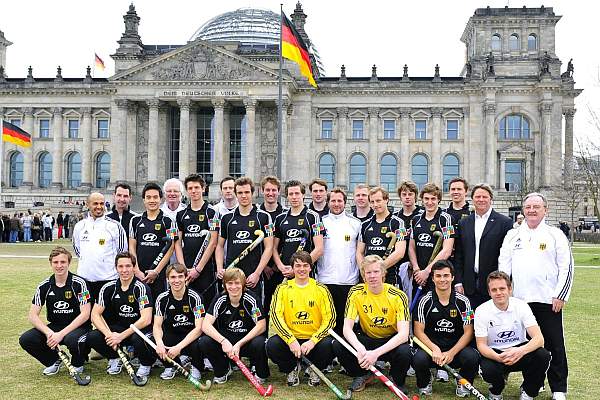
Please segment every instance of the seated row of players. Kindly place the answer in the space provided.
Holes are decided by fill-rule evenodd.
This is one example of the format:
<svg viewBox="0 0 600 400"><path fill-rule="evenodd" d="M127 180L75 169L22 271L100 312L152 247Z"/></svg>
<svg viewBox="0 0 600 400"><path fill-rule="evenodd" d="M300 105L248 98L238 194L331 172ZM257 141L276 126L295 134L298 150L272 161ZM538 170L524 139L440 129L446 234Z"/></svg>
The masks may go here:
<svg viewBox="0 0 600 400"><path fill-rule="evenodd" d="M322 370L336 357L353 379L351 390L363 390L370 378L366 371L378 361L389 361L391 378L403 391L407 371L412 361L417 375L417 387L428 389L421 394L431 394L430 367L445 364L460 368L461 375L472 382L480 364L484 380L490 383L490 399L501 399L505 373L523 370L522 399L534 398L543 382L550 355L543 347L544 339L529 306L524 302L511 296L511 279L502 272L493 272L487 279L491 300L478 307L474 317L468 299L453 289L454 269L448 261L436 262L432 267L434 289L420 299L414 318L414 334L433 351L432 358L420 349L413 356L408 343L409 327L408 297L402 291L385 282L385 264L380 256L369 255L360 263L360 271L365 282L352 286L346 302L343 330L344 337L357 351L357 358L327 334L334 326L336 313L331 295L326 286L310 278L313 263L310 255L303 251L292 254L291 261L294 277L278 286L271 305L272 321L276 333L265 342L266 323L261 303L245 286L245 274L237 268L228 269L223 275L224 293L215 298L206 313L200 295L185 286L187 269L181 264L170 264L166 274L170 288L157 297L151 331L152 302L149 287L134 276L135 257L128 253L119 254L114 263L120 278L104 285L91 313L96 330L88 332L90 311L89 294L85 281L68 270L72 255L60 246L52 251L49 258L54 274L39 285L34 296L29 316L34 327L19 338L21 346L46 366L43 373L49 376L58 372L60 364L55 348L63 342L72 354L72 364L81 372L90 347L109 359L108 374L118 374L122 367L115 351L121 346L131 345L141 363L137 376L148 376L156 355L163 360L184 355L191 357L192 373L199 380L202 357L208 357L214 367L215 383L225 383L230 373L227 356L247 356L255 367L258 380L262 383L269 375L267 355L286 375L289 386L299 385L300 359L304 355ZM131 323L157 342L156 354L128 327ZM468 345L473 336L473 319L478 349L482 357ZM47 306L48 325L43 323L39 315L43 305ZM173 378L174 370L168 366L161 375L164 380ZM469 390L457 384L456 396L466 397ZM308 385L319 385L318 375L310 373ZM502 332L514 333L503 336Z"/></svg>

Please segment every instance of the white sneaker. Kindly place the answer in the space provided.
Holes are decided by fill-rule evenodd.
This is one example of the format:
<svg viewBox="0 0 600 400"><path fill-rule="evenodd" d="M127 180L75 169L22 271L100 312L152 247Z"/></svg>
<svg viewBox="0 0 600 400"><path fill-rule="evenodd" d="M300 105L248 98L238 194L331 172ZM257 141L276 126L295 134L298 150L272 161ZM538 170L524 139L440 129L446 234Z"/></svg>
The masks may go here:
<svg viewBox="0 0 600 400"><path fill-rule="evenodd" d="M309 374L308 385L313 387L315 386L319 386L321 382L321 380L317 373L311 368L309 370Z"/></svg>
<svg viewBox="0 0 600 400"><path fill-rule="evenodd" d="M216 376L213 378L213 382L216 384L223 384L227 382L229 377L233 372L234 371L230 368L229 368L225 375L220 377L216 377Z"/></svg>
<svg viewBox="0 0 600 400"><path fill-rule="evenodd" d="M193 366L192 365L190 374L194 379L199 380L201 379L201 374L200 370Z"/></svg>
<svg viewBox="0 0 600 400"><path fill-rule="evenodd" d="M120 359L111 359L108 361L108 365L106 371L106 372L111 375L116 375L121 373L122 369L122 363Z"/></svg>
<svg viewBox="0 0 600 400"><path fill-rule="evenodd" d="M503 400L503 396L502 394L496 395L489 393L489 400Z"/></svg>
<svg viewBox="0 0 600 400"><path fill-rule="evenodd" d="M205 371L210 371L212 372L214 370L212 365L209 359L208 358L204 358L204 367Z"/></svg>
<svg viewBox="0 0 600 400"><path fill-rule="evenodd" d="M411 366L410 366L406 374L408 375L406 376L415 376L416 374L414 368Z"/></svg>
<svg viewBox="0 0 600 400"><path fill-rule="evenodd" d="M260 378L258 375L254 374L254 376L256 380L260 385L264 385L266 382L266 378Z"/></svg>
<svg viewBox="0 0 600 400"><path fill-rule="evenodd" d="M148 366L140 365L136 373L137 376L140 377L148 377L150 374L151 370L151 366Z"/></svg>
<svg viewBox="0 0 600 400"><path fill-rule="evenodd" d="M162 373L160 374L160 378L164 380L170 380L174 378L176 373L176 369L171 367L166 367Z"/></svg>
<svg viewBox="0 0 600 400"><path fill-rule="evenodd" d="M180 355L180 364L185 368L189 368L191 363L191 357L190 357L186 355Z"/></svg>
<svg viewBox="0 0 600 400"><path fill-rule="evenodd" d="M299 367L295 367L287 376L287 385L290 386L298 386L300 382L299 375L299 371L300 373Z"/></svg>
<svg viewBox="0 0 600 400"><path fill-rule="evenodd" d="M533 400L534 398L528 395L525 391L521 389L520 400Z"/></svg>
<svg viewBox="0 0 600 400"><path fill-rule="evenodd" d="M62 362L60 359L50 366L45 368L42 373L43 373L43 375L49 376L54 375L58 373L62 364Z"/></svg>
<svg viewBox="0 0 600 400"><path fill-rule="evenodd" d="M431 396L432 394L432 382L430 381L428 385L426 387L422 388L418 388L418 391L419 395L426 396Z"/></svg>
<svg viewBox="0 0 600 400"><path fill-rule="evenodd" d="M462 384L458 384L456 387L456 389L455 393L457 397L461 397L462 398L467 397L469 396L471 392L463 385Z"/></svg>
<svg viewBox="0 0 600 400"><path fill-rule="evenodd" d="M552 400L567 400L566 393L562 392L553 392L552 395Z"/></svg>
<svg viewBox="0 0 600 400"><path fill-rule="evenodd" d="M449 376L447 371L440 369L438 369L436 375L436 380L439 382L448 382L449 380Z"/></svg>

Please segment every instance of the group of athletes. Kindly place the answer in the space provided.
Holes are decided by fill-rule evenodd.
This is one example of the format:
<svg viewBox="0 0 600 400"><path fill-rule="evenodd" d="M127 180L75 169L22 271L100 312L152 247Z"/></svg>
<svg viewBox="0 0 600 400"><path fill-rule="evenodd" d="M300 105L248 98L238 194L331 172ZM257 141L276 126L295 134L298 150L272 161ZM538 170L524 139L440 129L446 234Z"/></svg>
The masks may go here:
<svg viewBox="0 0 600 400"><path fill-rule="evenodd" d="M308 364L326 372L337 366L352 378L351 391L362 391L374 378L373 369L388 370L394 385L406 394L406 374L415 373L419 395L431 395L433 379L449 381L443 365L458 369L461 376L472 383L479 373L489 385L489 399L501 400L508 372L524 371L520 399L536 398L547 376L555 400L566 398L566 356L562 335L562 308L572 286L572 259L565 237L543 222L548 208L543 194L528 195L523 206L528 223L512 230L512 221L492 210L493 191L483 183L472 188L473 207L466 200L468 183L459 177L449 183L452 201L446 209L441 208L442 191L434 184L426 184L420 192L413 182L403 182L397 190L402 204L396 211L389 204L389 193L381 187L355 186L353 205L347 213L347 193L338 187L328 191L327 182L317 178L307 186L312 200L305 206L306 185L294 179L282 186L289 207L283 208L279 200L282 185L275 176L266 177L259 183L265 202L254 205L255 183L249 178L224 178L220 183L222 201L212 206L203 197L207 185L201 175L192 174L177 186L147 183L141 192L145 211L139 216L121 207L107 214L102 194L92 193L88 199L89 216L74 226L73 245L79 260L77 275L69 271L71 252L57 246L48 257L54 273L37 287L28 316L33 328L21 335L20 345L45 366L44 375L57 374L63 362L55 350L63 343L70 351L72 365L79 374L92 349L108 360L107 374L119 374L124 366L119 350L126 350L140 362L135 376L147 378L153 366L163 364L162 379L173 379L177 370L170 360L189 365L191 376L198 381L202 371L213 370L215 384L225 384L233 370L230 360L246 356L260 385L270 377L269 359L287 376L287 385L297 386ZM172 209L161 207L166 193L184 189L190 202ZM132 193L128 184L115 187L115 206ZM463 398L473 393L463 381L456 381L456 395ZM320 374L307 367L308 386L321 384ZM44 305L47 310L48 325L39 316ZM411 345L412 334L424 347ZM552 251L560 253L551 267Z"/></svg>

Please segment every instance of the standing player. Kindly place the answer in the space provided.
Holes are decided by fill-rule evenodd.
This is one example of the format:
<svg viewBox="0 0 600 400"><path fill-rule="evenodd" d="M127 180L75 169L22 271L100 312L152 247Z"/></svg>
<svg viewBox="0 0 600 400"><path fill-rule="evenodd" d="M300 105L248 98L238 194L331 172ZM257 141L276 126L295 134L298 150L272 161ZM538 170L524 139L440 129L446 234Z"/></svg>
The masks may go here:
<svg viewBox="0 0 600 400"><path fill-rule="evenodd" d="M411 222L411 236L409 244L409 256L413 272L414 281L417 285L413 285L413 294L416 290L417 286L423 287L425 293L433 288L432 282L430 278L431 268L436 261L448 259L452 253L455 235L450 215L444 212L439 208L439 204L442 194L438 186L431 183L425 185L420 194L421 199L425 208L424 212L414 217ZM437 238L432 234L437 231L441 232L443 240L442 248L438 255L430 262L429 261L433 252Z"/></svg>
<svg viewBox="0 0 600 400"><path fill-rule="evenodd" d="M178 263L185 265L188 269L187 279L190 287L202 295L206 303L212 300L216 294L216 286L209 288L210 284L214 282L216 275L216 268L214 260L214 252L217 244L220 221L218 214L203 198L203 194L206 184L202 176L198 174L191 174L185 178L185 187L191 202L186 209L178 212L177 217L178 236L180 240L175 241L175 250ZM202 254L196 266L194 265L205 238L200 236L202 230L208 230L210 237L208 245Z"/></svg>
<svg viewBox="0 0 600 400"><path fill-rule="evenodd" d="M259 209L251 203L255 185L249 177L240 177L235 182L235 192L239 205L234 211L223 216L221 220L221 229L215 254L218 278L222 279L224 271L224 259L227 266L246 249L257 237L254 232L260 229L264 234L264 241L236 265L242 269L247 277L246 284L257 293L262 293L261 280L261 273L271 258L273 245L273 226L269 214ZM227 253L225 258L224 253L225 244L227 248Z"/></svg>
<svg viewBox="0 0 600 400"><path fill-rule="evenodd" d="M468 183L463 177L454 177L449 183L449 191L452 199L448 207L444 211L451 216L453 225L456 231L458 223L461 219L468 217L472 212L469 204L466 200L466 196L468 189Z"/></svg>
<svg viewBox="0 0 600 400"><path fill-rule="evenodd" d="M237 199L235 193L235 178L228 176L220 181L221 201L215 205L215 209L216 209L220 217L234 210L238 205Z"/></svg>
<svg viewBox="0 0 600 400"><path fill-rule="evenodd" d="M510 372L522 371L523 379L520 400L530 400L538 395L538 391L542 387L551 357L549 353L544 347L544 338L533 314L527 303L512 296L511 282L509 276L500 271L492 271L487 278L487 285L491 299L477 308L475 314L475 334L478 350L482 356L480 365L483 379L490 384L489 400L503 400L502 392L506 384L505 376Z"/></svg>
<svg viewBox="0 0 600 400"><path fill-rule="evenodd" d="M107 215L108 217L120 222L126 232L128 232L131 218L137 214L130 211L130 203L132 199L131 190L131 186L126 183L118 183L115 187L113 197L113 203L112 212Z"/></svg>
<svg viewBox="0 0 600 400"><path fill-rule="evenodd" d="M400 290L395 287L384 282L386 269L382 258L376 255L369 255L363 259L360 265L360 269L364 282L353 287L349 293L345 310L343 330L343 334L346 339L357 351L357 358L353 355L342 345L338 341L333 341L334 352L341 364L353 379L350 389L355 392L362 391L372 376L367 370L379 360L384 361L389 361L391 365L390 373L396 385L405 393L404 385L407 371L410 365L411 353L408 341L410 315L407 296ZM353 329L357 320L360 326L358 333Z"/></svg>
<svg viewBox="0 0 600 400"><path fill-rule="evenodd" d="M244 272L237 268L231 268L226 270L223 277L224 293L215 299L207 311L202 327L205 334L200 339L200 345L209 360L214 368L214 382L218 384L225 383L232 371L229 365L228 356L249 357L251 365L256 366L256 378L262 384L269 375L268 361L265 350L265 339L266 323L264 315L264 310L259 300L250 292L246 291Z"/></svg>
<svg viewBox="0 0 600 400"><path fill-rule="evenodd" d="M370 206L369 201L369 186L363 183L355 185L353 197L354 204L351 208L352 215L356 218L363 222L371 218L374 214L373 210Z"/></svg>
<svg viewBox="0 0 600 400"><path fill-rule="evenodd" d="M398 263L403 257L406 251L406 240L407 236L403 221L388 211L389 193L380 187L375 187L369 191L369 201L374 212L373 217L363 222L361 228L361 234L357 245L357 249L356 253L358 264L361 264L365 256L374 254L383 258L392 238L387 235L391 232L396 236L396 242L393 250L383 262L386 268L385 282L396 286L397 278L397 271Z"/></svg>
<svg viewBox="0 0 600 400"><path fill-rule="evenodd" d="M153 265L165 244L165 241L174 236L175 228L174 222L159 209L163 193L158 184L151 182L145 185L142 191L142 197L146 211L141 215L132 218L129 231L129 247L131 254L138 260L136 271L137 278L149 285L154 298L166 290L166 280L165 269L173 252L174 244L170 246L161 261L155 266Z"/></svg>
<svg viewBox="0 0 600 400"><path fill-rule="evenodd" d="M150 331L149 327L152 321L152 299L149 287L134 276L136 261L134 256L128 252L118 253L115 259L115 267L120 278L108 283L101 289L98 301L93 307L91 319L96 329L88 334L86 342L87 346L95 350L104 357L108 359L107 373L111 375L119 374L122 369L122 363L117 354L117 348L130 345L134 347L134 354L140 359L140 366L136 374L141 377L149 376L152 365L156 359L154 353L139 336L134 333L129 325L134 324L137 328L146 332Z"/></svg>
<svg viewBox="0 0 600 400"><path fill-rule="evenodd" d="M59 372L61 362L55 349L61 344L66 345L72 357L71 362L79 374L83 371L83 365L86 357L85 346L81 345L89 328L89 319L91 306L89 302L90 295L85 280L69 271L70 264L72 257L70 252L62 247L56 247L50 252L49 259L53 274L39 284L34 295L28 316L33 328L25 332L20 336L19 341L21 347L45 366L43 375L53 375ZM40 317L41 308L46 304L46 317L49 323L45 324Z"/></svg>
<svg viewBox="0 0 600 400"><path fill-rule="evenodd" d="M321 179L317 178L310 182L308 186L311 193L311 197L312 199L308 206L310 210L317 212L321 218L329 212L328 204L327 182Z"/></svg>
<svg viewBox="0 0 600 400"><path fill-rule="evenodd" d="M447 364L454 368L460 368L460 374L471 384L476 376L479 363L479 355L469 344L473 338L473 313L468 298L453 289L454 269L449 261L443 260L435 263L432 267L433 281L435 288L420 299L414 318L414 335L431 350L434 356L430 356L419 347L413 357L413 363L416 373L417 385L420 395L432 395L431 367ZM465 397L469 395L469 390L457 382L456 393L457 397Z"/></svg>
<svg viewBox="0 0 600 400"><path fill-rule="evenodd" d="M153 333L157 345L156 354L165 362L166 356L176 361L181 354L192 358L191 376L200 381L200 369L204 363L198 339L202 333L202 324L204 317L205 309L200 295L186 287L187 268L181 264L172 264L167 267L166 274L170 289L160 294L156 300ZM166 367L160 377L165 380L173 379L177 370L173 367Z"/></svg>
<svg viewBox="0 0 600 400"><path fill-rule="evenodd" d="M335 311L330 293L325 286L317 282L309 276L312 268L312 258L307 252L301 251L293 255L291 261L294 274L294 278L278 286L273 297L271 320L276 333L266 341L266 350L269 357L279 368L283 372L287 374L287 383L290 387L299 385L300 358L304 355L320 369L325 369L333 360L332 340L328 333L329 329L333 328L335 321ZM315 386L320 384L320 379L313 370L309 369L309 386Z"/></svg>

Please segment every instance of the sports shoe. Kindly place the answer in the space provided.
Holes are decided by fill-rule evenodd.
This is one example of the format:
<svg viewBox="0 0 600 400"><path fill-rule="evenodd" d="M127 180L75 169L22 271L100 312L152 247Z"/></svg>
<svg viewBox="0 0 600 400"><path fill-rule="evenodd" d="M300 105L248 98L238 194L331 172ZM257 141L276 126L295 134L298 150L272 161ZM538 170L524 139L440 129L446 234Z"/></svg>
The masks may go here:
<svg viewBox="0 0 600 400"><path fill-rule="evenodd" d="M462 397L467 397L470 395L470 391L463 385L461 384L457 384L456 389L456 396L459 397L464 398Z"/></svg>
<svg viewBox="0 0 600 400"><path fill-rule="evenodd" d="M372 374L367 374L362 376L356 377L354 378L350 386L350 390L353 392L360 392L364 390L367 384L371 379L372 381Z"/></svg>
<svg viewBox="0 0 600 400"><path fill-rule="evenodd" d="M43 375L49 376L54 375L58 373L62 364L62 362L60 359L50 366L45 368L42 373L43 373Z"/></svg>
<svg viewBox="0 0 600 400"><path fill-rule="evenodd" d="M432 394L432 380L431 377L427 386L423 388L418 388L418 391L419 395L427 396L431 396Z"/></svg>
<svg viewBox="0 0 600 400"><path fill-rule="evenodd" d="M416 374L414 369L411 365L407 371L406 375L409 376L415 376Z"/></svg>
<svg viewBox="0 0 600 400"><path fill-rule="evenodd" d="M193 366L191 368L190 374L194 379L199 380L201 379L201 374L200 370Z"/></svg>
<svg viewBox="0 0 600 400"><path fill-rule="evenodd" d="M322 371L325 373L332 373L334 371L334 367L333 363L331 364L330 364Z"/></svg>
<svg viewBox="0 0 600 400"><path fill-rule="evenodd" d="M489 393L489 395L488 399L491 400L503 400L503 396L502 394L496 395Z"/></svg>
<svg viewBox="0 0 600 400"><path fill-rule="evenodd" d="M566 393L562 392L553 392L552 395L552 400L567 400Z"/></svg>
<svg viewBox="0 0 600 400"><path fill-rule="evenodd" d="M122 363L120 359L111 359L108 361L108 365L106 371L106 372L111 375L116 375L121 373L123 364Z"/></svg>
<svg viewBox="0 0 600 400"><path fill-rule="evenodd" d="M520 400L533 400L534 398L528 395L525 391L521 389Z"/></svg>
<svg viewBox="0 0 600 400"><path fill-rule="evenodd" d="M317 373L311 368L309 370L309 374L308 385L312 387L317 386L319 386L321 382L321 380Z"/></svg>
<svg viewBox="0 0 600 400"><path fill-rule="evenodd" d="M137 376L140 377L148 377L150 374L151 370L151 366L148 366L140 365L136 373Z"/></svg>
<svg viewBox="0 0 600 400"><path fill-rule="evenodd" d="M162 373L160 374L160 378L164 380L170 380L174 378L176 374L176 369L172 367L166 367Z"/></svg>
<svg viewBox="0 0 600 400"><path fill-rule="evenodd" d="M440 369L438 369L436 375L436 380L439 382L448 382L449 380L449 376L447 371Z"/></svg>
<svg viewBox="0 0 600 400"><path fill-rule="evenodd" d="M163 368L164 366L162 362L158 357L152 365L152 367L157 368Z"/></svg>
<svg viewBox="0 0 600 400"><path fill-rule="evenodd" d="M254 374L254 376L256 380L260 385L264 385L266 382L266 378L260 378L258 375Z"/></svg>
<svg viewBox="0 0 600 400"><path fill-rule="evenodd" d="M216 375L213 379L213 382L216 384L223 384L227 382L228 381L228 377L233 373L233 369L229 368L225 375L221 377L216 377Z"/></svg>
<svg viewBox="0 0 600 400"><path fill-rule="evenodd" d="M380 370L380 371L385 369L386 367L386 363L383 361L380 360L375 362L375 367Z"/></svg>
<svg viewBox="0 0 600 400"><path fill-rule="evenodd" d="M209 359L208 358L204 358L203 365L204 371L208 371L212 372L214 370L212 365Z"/></svg>
<svg viewBox="0 0 600 400"><path fill-rule="evenodd" d="M78 366L80 367L74 367L76 373L79 374L83 373L84 369L83 366Z"/></svg>
<svg viewBox="0 0 600 400"><path fill-rule="evenodd" d="M185 368L189 368L191 364L191 359L189 356L185 355L180 355L180 364Z"/></svg>
<svg viewBox="0 0 600 400"><path fill-rule="evenodd" d="M298 386L300 382L299 376L300 366L299 364L298 366L291 371L287 376L287 382L288 386Z"/></svg>

